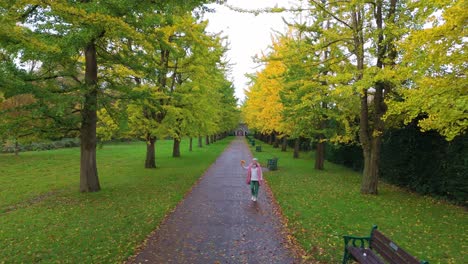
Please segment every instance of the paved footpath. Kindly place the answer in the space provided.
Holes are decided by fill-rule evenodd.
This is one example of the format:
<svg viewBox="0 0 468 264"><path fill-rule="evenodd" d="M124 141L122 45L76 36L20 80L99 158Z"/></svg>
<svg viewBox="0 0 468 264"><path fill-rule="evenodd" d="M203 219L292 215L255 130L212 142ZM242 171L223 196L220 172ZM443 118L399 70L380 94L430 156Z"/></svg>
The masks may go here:
<svg viewBox="0 0 468 264"><path fill-rule="evenodd" d="M250 264L259 263L275 263L286 264L299 262L294 256L293 252L282 230L280 221L274 212L274 207L270 197L265 193L265 186L261 186L258 201L254 202L250 200L250 188L245 182L246 170L240 166L240 159L250 161L252 157L243 137L237 137L206 172L199 182L179 205L163 222L158 229L148 240L142 250L128 263L246 263Z"/></svg>

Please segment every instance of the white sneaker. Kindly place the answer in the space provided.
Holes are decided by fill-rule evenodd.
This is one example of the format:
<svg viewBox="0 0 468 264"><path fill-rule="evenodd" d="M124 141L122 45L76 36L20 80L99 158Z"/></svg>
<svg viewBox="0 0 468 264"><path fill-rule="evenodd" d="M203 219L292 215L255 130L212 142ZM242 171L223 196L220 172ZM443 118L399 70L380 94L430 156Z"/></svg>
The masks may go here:
<svg viewBox="0 0 468 264"><path fill-rule="evenodd" d="M252 195L251 200L254 201L255 197L253 196Z"/></svg>
<svg viewBox="0 0 468 264"><path fill-rule="evenodd" d="M257 198L255 197L253 197L253 201L257 201Z"/></svg>

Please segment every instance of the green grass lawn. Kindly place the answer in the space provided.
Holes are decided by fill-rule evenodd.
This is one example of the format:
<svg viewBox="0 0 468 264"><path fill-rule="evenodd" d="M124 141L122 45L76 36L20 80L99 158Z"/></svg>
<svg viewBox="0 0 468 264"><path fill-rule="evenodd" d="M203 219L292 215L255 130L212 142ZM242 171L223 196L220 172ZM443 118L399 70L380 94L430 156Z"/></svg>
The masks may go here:
<svg viewBox="0 0 468 264"><path fill-rule="evenodd" d="M468 216L466 210L431 198L408 192L400 188L380 182L378 196L360 195L361 174L349 169L326 162L324 171L315 171L313 154L301 153L301 159L293 159L291 150L283 152L257 140L257 145L260 143L264 152L255 152L255 147L251 147L252 153L260 159L261 163L266 165L266 160L274 156L279 157L279 170L266 173L266 178L288 221L289 228L307 252L311 259L325 263L340 263L343 254L344 244L342 236L346 234L357 235L369 235L372 224L377 224L382 232L416 257L428 260L431 264L440 263L467 263L468 249Z"/></svg>
<svg viewBox="0 0 468 264"><path fill-rule="evenodd" d="M102 190L96 193L79 193L79 148L37 152L26 152L16 156L8 154L0 154L0 263L112 263L121 262L134 253L135 248L155 229L167 213L171 211L203 173L233 139L229 138L201 148L194 146L193 152L188 152L188 140L183 141L181 146L182 158L172 158L172 141L158 141L156 147L156 157L157 169L144 169L146 147L144 143L124 143L105 146L97 152L98 171Z"/></svg>

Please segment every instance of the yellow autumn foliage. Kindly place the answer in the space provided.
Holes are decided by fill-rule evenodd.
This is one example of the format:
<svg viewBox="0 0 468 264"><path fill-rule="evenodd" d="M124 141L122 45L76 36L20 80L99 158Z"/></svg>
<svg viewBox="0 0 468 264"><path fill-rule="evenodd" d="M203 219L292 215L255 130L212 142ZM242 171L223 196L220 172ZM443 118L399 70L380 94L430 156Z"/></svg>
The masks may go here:
<svg viewBox="0 0 468 264"><path fill-rule="evenodd" d="M256 78L254 83L245 91L247 99L243 108L242 109L244 120L250 129L256 130L262 133L268 134L276 132L281 135L286 134L287 127L285 121L282 116L283 106L281 101L280 94L284 87L284 83L283 76L286 70L286 67L283 60L273 58L280 55L280 47L281 43L278 41L273 43L273 53L268 57L264 57L267 61L265 68L261 71L256 73Z"/></svg>
<svg viewBox="0 0 468 264"><path fill-rule="evenodd" d="M468 15L468 0L454 0L444 11L440 17L433 16L428 18L428 22L433 21L433 27L413 31L408 38L401 42L401 49L405 51L402 65L399 69L399 73L404 77L412 79L414 85L409 89L404 87L398 91L404 100L386 102L390 109L385 118L394 117L404 118L404 123L409 123L418 118L418 124L422 131L436 130L448 140L452 140L458 135L465 133L468 129L468 81L466 77L467 72L468 50L466 43Z"/></svg>

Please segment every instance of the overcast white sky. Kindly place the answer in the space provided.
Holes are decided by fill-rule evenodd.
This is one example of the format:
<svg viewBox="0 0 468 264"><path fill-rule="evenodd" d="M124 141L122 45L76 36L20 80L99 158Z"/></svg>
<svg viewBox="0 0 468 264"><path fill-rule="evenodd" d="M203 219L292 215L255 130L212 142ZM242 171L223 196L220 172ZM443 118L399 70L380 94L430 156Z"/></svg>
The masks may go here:
<svg viewBox="0 0 468 264"><path fill-rule="evenodd" d="M206 14L205 18L209 20L208 31L217 33L222 31L224 36L228 37L230 50L227 52L227 56L233 66L231 76L233 82L236 89L236 97L241 101L245 98L244 91L247 86L248 78L244 77L246 73L252 73L258 70L257 66L253 61L252 57L258 54L260 55L262 51L266 51L271 43L271 37L274 31L284 32L288 29L283 22L281 17L290 18L292 15L286 13L276 14L260 14L256 16L254 14L237 12L230 10L227 6L213 5L209 5L210 8L215 8L217 12ZM227 4L237 7L247 9L258 9L277 6L282 7L287 7L298 0L230 0Z"/></svg>

